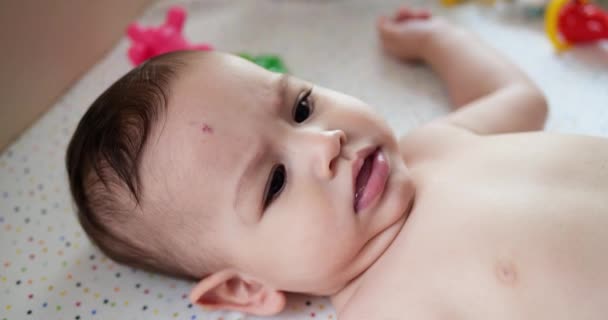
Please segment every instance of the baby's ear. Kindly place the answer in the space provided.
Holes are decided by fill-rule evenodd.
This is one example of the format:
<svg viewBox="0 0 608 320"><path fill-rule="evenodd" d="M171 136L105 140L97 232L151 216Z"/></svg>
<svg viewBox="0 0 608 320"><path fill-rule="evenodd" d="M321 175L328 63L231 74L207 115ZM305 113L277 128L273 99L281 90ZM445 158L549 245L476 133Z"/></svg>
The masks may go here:
<svg viewBox="0 0 608 320"><path fill-rule="evenodd" d="M198 282L191 291L189 297L191 302L209 309L217 309L232 310L262 316L268 316L277 314L283 310L286 302L285 294L262 283L256 280L247 278L231 270L223 270L209 275Z"/></svg>

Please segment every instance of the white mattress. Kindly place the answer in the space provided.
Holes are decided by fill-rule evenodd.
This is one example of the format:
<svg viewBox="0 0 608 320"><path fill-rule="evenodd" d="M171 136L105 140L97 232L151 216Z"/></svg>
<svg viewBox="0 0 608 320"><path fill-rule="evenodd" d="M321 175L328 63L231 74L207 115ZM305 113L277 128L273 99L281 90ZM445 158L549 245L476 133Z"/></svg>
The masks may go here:
<svg viewBox="0 0 608 320"><path fill-rule="evenodd" d="M66 145L81 115L100 92L130 68L126 55L128 43L124 38L117 46L68 91L48 113L0 155L0 320L39 319L257 319L236 313L208 312L190 306L186 298L190 284L137 271L112 263L90 244L77 223L71 204L64 170L64 156ZM198 42L209 42L222 51L281 54L293 75L360 97L378 108L398 134L403 134L413 127L448 111L446 98L440 82L427 68L402 64L384 56L379 49L374 27L377 14L389 12L403 2L398 0L376 1L312 1L268 0L229 2L219 1L183 2L190 12L185 31L189 39ZM544 89L552 105L547 130L608 136L608 50L598 46L574 50L562 56L555 55L543 34L540 21L529 20L509 11L470 5L454 9L436 8L436 12L473 29L516 62ZM283 314L271 319L336 319L334 311L326 299L294 296ZM177 2L161 1L148 9L140 20L145 23L160 23L169 4Z"/></svg>

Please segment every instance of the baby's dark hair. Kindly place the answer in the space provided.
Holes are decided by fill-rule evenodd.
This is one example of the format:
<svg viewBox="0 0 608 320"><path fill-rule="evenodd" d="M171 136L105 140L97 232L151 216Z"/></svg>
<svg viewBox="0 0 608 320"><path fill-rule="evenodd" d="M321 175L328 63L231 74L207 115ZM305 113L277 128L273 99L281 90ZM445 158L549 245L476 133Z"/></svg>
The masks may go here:
<svg viewBox="0 0 608 320"><path fill-rule="evenodd" d="M176 262L169 249L149 244L157 236L146 230L134 235L127 226L136 224L143 213L141 209L142 187L140 173L142 155L152 129L165 117L171 82L186 65L191 51L166 54L152 59L133 69L113 84L95 100L80 121L67 149L66 164L71 192L75 203L79 222L91 240L108 256L118 262L137 268L181 278L192 278L197 277L191 269Z"/></svg>

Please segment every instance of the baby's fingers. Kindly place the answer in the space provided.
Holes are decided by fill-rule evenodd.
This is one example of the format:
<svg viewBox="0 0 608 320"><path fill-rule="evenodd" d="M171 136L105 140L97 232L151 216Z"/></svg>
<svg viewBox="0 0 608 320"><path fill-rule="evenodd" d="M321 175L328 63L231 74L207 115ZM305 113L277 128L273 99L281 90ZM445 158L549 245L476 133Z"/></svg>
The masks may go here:
<svg viewBox="0 0 608 320"><path fill-rule="evenodd" d="M399 22L415 19L428 19L431 17L431 13L427 10L421 9L418 10L412 9L406 6L402 6L402 7L398 9L395 15L394 20L394 21Z"/></svg>
<svg viewBox="0 0 608 320"><path fill-rule="evenodd" d="M377 28L381 35L385 35L397 33L398 32L397 23L392 19L388 17L384 16L380 16L377 21Z"/></svg>

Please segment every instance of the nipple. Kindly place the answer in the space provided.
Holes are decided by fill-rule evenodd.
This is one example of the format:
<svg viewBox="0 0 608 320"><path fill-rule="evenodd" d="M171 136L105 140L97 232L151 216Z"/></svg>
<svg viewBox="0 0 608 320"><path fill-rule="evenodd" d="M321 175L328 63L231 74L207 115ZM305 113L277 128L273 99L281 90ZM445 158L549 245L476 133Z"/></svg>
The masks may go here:
<svg viewBox="0 0 608 320"><path fill-rule="evenodd" d="M500 283L510 286L515 285L518 277L516 268L514 264L507 261L497 262L496 269L496 275Z"/></svg>

